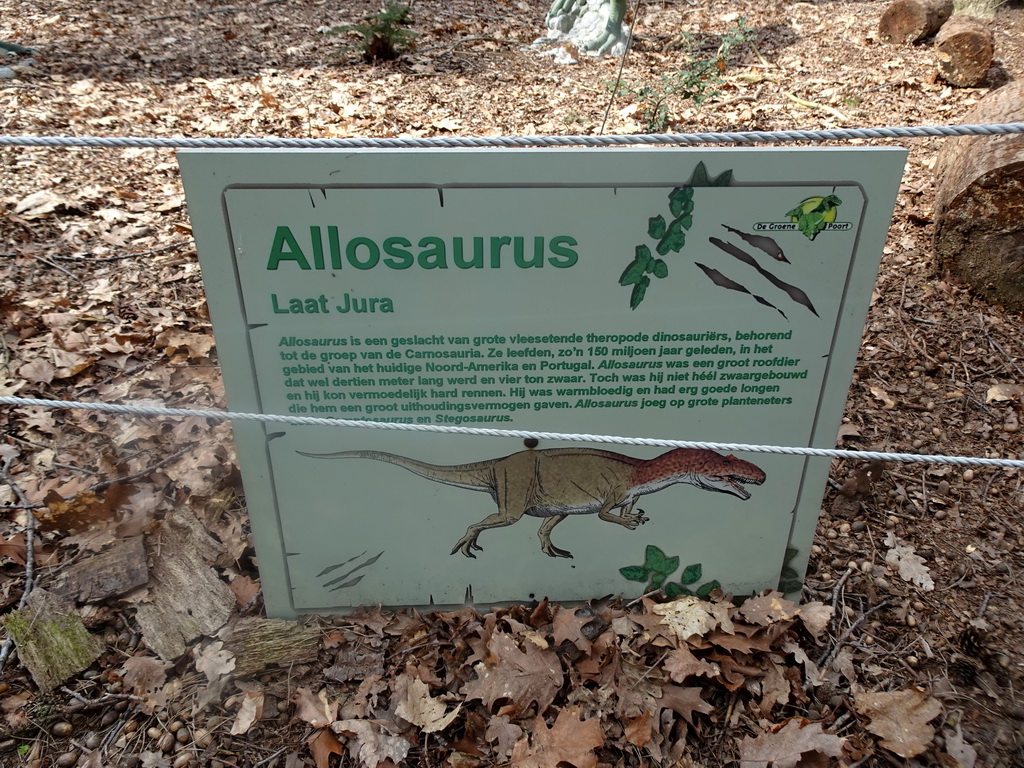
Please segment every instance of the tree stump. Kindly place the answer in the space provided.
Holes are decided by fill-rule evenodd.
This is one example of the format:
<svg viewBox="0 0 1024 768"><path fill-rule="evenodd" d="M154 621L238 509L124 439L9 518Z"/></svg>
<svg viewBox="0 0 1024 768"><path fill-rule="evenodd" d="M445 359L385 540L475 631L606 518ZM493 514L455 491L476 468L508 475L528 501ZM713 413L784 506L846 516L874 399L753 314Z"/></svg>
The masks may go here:
<svg viewBox="0 0 1024 768"><path fill-rule="evenodd" d="M1015 311L1024 309L1024 150L1024 133L993 136L972 136L947 139L938 155L934 171L936 183L934 247L941 267L972 286L982 295ZM1024 81L1015 81L991 93L958 121L967 124L992 124L1024 121Z"/></svg>
<svg viewBox="0 0 1024 768"><path fill-rule="evenodd" d="M956 86L967 87L975 86L985 78L993 62L994 50L994 39L992 31L984 20L964 15L953 16L940 30L935 41L937 63L940 76L949 83Z"/></svg>
<svg viewBox="0 0 1024 768"><path fill-rule="evenodd" d="M882 15L879 24L879 36L883 41L899 44L910 44L915 43L937 32L953 13L953 0L894 0Z"/></svg>

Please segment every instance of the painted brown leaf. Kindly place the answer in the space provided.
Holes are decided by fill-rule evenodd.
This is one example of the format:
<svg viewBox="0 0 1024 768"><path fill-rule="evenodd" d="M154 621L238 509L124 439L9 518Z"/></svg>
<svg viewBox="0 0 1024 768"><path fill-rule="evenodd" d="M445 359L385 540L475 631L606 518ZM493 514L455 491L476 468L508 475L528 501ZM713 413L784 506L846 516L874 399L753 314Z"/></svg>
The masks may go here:
<svg viewBox="0 0 1024 768"><path fill-rule="evenodd" d="M768 768L769 764L776 768L795 768L800 763L806 764L805 755L838 757L842 752L843 739L824 732L820 723L813 723L797 718L792 718L778 731L767 731L756 738L746 737L740 743L740 763L746 768Z"/></svg>
<svg viewBox="0 0 1024 768"><path fill-rule="evenodd" d="M468 683L462 692L467 699L481 699L490 709L497 701L508 700L521 712L530 707L531 703L537 702L537 712L543 712L553 701L564 680L564 675L558 658L555 653L547 649L541 649L529 642L525 644L525 651L519 649L511 635L495 631L488 644L490 655L487 661L475 664L477 679Z"/></svg>
<svg viewBox="0 0 1024 768"><path fill-rule="evenodd" d="M921 754L927 749L935 734L935 729L928 724L942 712L941 704L917 687L897 691L870 693L855 693L854 698L857 712L872 718L867 730L881 737L881 745L903 758L911 758Z"/></svg>
<svg viewBox="0 0 1024 768"><path fill-rule="evenodd" d="M579 707L569 707L560 711L553 726L549 729L541 716L536 717L530 738L525 737L518 742L513 750L510 763L518 768L563 768L567 765L576 768L595 768L598 760L594 750L604 745L603 731L597 719L581 720Z"/></svg>

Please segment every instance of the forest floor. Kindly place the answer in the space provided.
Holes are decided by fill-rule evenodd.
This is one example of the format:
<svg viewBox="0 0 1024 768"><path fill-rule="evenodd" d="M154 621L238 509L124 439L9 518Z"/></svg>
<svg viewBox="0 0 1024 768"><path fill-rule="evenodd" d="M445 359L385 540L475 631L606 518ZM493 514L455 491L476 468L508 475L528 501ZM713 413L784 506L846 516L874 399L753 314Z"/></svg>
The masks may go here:
<svg viewBox="0 0 1024 768"><path fill-rule="evenodd" d="M496 610L390 614L373 608L356 617L311 620L312 633L259 621L262 605L229 426L198 419L154 422L86 412L3 407L0 424L0 611L17 609L31 558L40 592L80 598L77 612L97 641L95 662L42 691L15 650L0 680L0 765L158 766L445 765L744 765L1018 766L1024 764L1024 491L1019 471L835 461L822 509L801 608L770 595L741 604L595 600L580 609L541 604ZM278 0L225 4L196 0L0 0L0 39L40 49L36 56L8 58L16 77L0 80L0 135L387 137L593 134L601 131L619 61L581 56L577 64L560 64L529 46L543 31L546 0L418 0L413 8L414 49L390 63L368 64L325 28L368 20L380 7L372 0ZM0 395L152 403L178 407L226 407L200 275L173 151L155 149L0 148ZM641 1L623 80L644 85L679 71L684 32L693 33L708 56L742 16L754 35L727 60L718 94L701 107L669 101L665 129L680 132L953 124L990 89L1024 74L1024 8L1005 4L994 22L997 64L980 88L953 88L937 79L931 45L890 46L876 39L883 2ZM1021 458L1024 344L1020 317L982 301L945 275L931 254L933 167L942 139L908 139L909 155L838 440L844 448ZM67 578L92 557L144 535L150 552L202 551L204 567L230 588L228 631L212 631L165 662L140 624L145 608L162 599L154 576L91 599ZM642 104L620 96L608 113L606 133L647 132ZM290 653L243 663L245 627L284 637ZM26 557L27 505L39 519L34 557ZM885 559L898 546L913 567L902 576ZM676 631L700 614L697 637Z"/></svg>

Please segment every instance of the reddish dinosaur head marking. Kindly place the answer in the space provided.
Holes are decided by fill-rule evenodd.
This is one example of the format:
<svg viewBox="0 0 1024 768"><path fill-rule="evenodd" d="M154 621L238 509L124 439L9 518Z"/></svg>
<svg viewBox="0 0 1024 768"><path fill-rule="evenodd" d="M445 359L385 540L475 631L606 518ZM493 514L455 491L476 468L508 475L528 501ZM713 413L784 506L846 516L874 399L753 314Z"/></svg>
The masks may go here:
<svg viewBox="0 0 1024 768"><path fill-rule="evenodd" d="M764 471L754 464L731 455L724 456L711 450L678 448L668 452L648 462L638 469L637 483L662 483L670 477L670 482L687 482L706 490L728 493L744 500L749 499L751 494L742 486L762 484L766 478Z"/></svg>

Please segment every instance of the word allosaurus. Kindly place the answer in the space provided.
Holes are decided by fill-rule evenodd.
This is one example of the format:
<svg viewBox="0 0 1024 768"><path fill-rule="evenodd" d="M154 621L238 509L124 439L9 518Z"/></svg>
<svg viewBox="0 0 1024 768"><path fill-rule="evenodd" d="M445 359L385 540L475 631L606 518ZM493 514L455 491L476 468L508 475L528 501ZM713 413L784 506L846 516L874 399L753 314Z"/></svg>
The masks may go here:
<svg viewBox="0 0 1024 768"><path fill-rule="evenodd" d="M483 530L512 525L525 516L545 518L538 531L542 551L549 556L571 558L572 554L551 544L551 530L570 515L597 514L600 519L633 529L649 520L642 510L632 511L640 497L683 482L701 489L730 494L746 501L751 496L743 485L760 485L766 480L765 472L750 462L704 449L673 449L649 461L604 450L580 448L562 448L522 451L504 457L460 465L440 466L381 451L347 451L325 454L299 453L310 458L328 459L359 458L391 463L437 483L490 493L499 510L471 526L451 550L475 559L474 551L483 551L476 541Z"/></svg>

